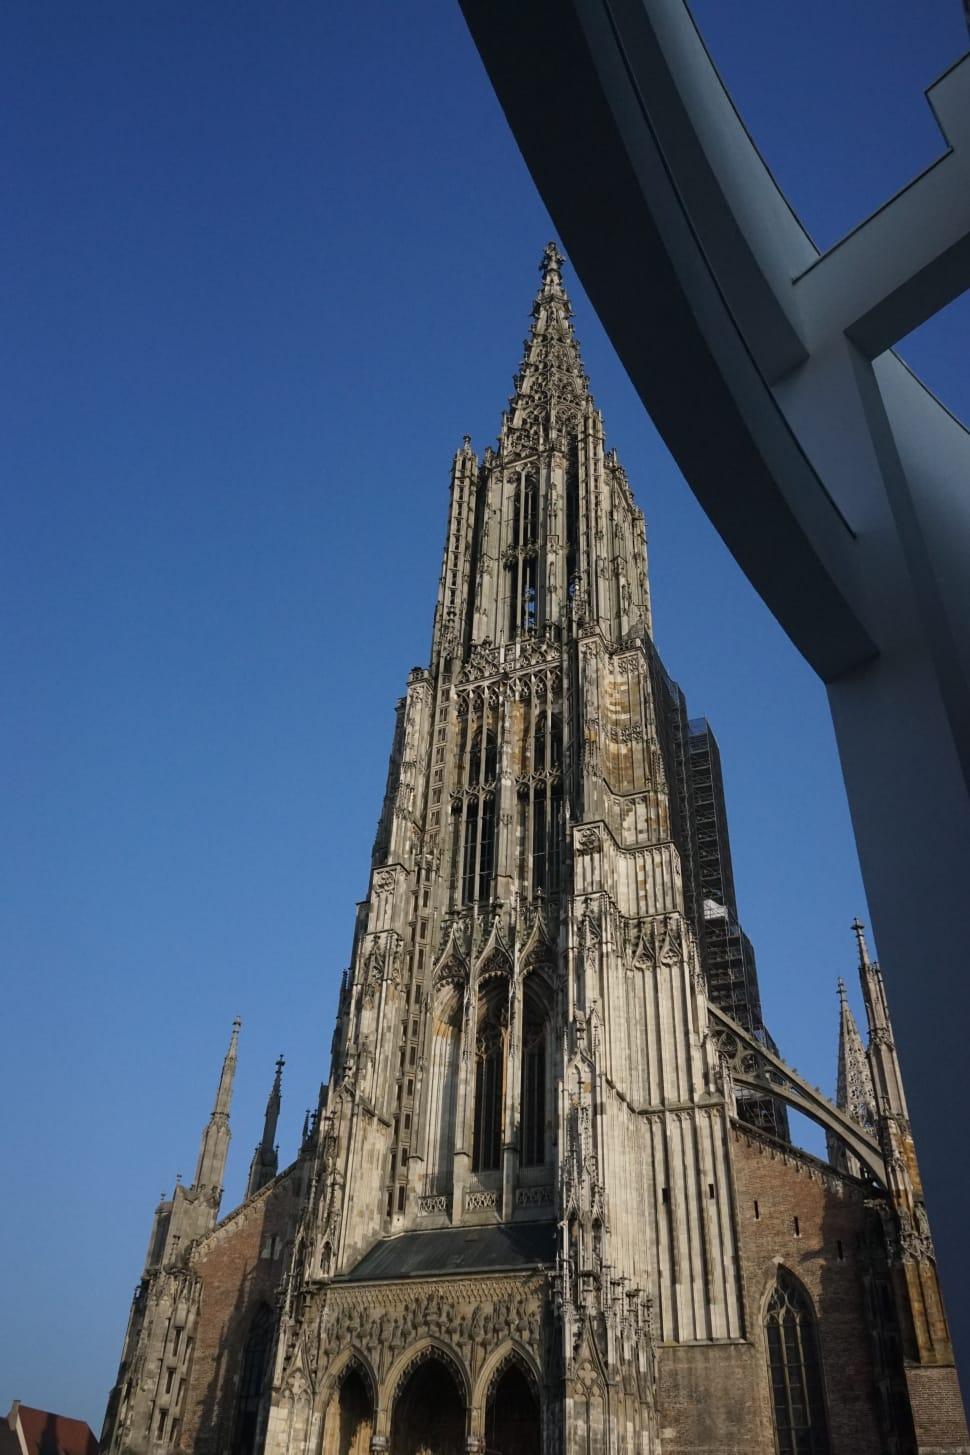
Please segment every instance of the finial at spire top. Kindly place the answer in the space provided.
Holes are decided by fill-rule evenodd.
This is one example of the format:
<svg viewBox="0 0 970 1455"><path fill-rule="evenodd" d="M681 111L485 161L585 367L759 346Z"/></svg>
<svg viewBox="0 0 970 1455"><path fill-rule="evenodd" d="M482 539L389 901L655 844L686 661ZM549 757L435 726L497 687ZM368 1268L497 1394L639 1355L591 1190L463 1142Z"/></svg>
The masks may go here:
<svg viewBox="0 0 970 1455"><path fill-rule="evenodd" d="M550 240L545 249L540 265L540 271L544 281L549 281L551 276L561 284L561 269L564 259L555 242Z"/></svg>
<svg viewBox="0 0 970 1455"><path fill-rule="evenodd" d="M839 976L837 982L837 992L841 1002L846 1002L846 987L843 977Z"/></svg>

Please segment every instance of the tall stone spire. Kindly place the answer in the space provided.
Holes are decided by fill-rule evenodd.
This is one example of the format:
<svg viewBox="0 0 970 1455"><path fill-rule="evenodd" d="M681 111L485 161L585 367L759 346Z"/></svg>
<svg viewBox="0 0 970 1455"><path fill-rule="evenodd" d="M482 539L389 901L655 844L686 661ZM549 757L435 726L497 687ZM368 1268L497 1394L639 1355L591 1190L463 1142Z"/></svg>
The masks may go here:
<svg viewBox="0 0 970 1455"><path fill-rule="evenodd" d="M908 1120L908 1111L889 1013L883 977L878 963L870 959L863 926L857 918L852 927L856 936L858 948L860 981L869 1025L869 1062L876 1103L879 1112L903 1117Z"/></svg>
<svg viewBox="0 0 970 1455"><path fill-rule="evenodd" d="M838 989L840 1009L836 1104L867 1131L874 1135L876 1128L876 1107L868 1059L856 1021L848 1002L844 980L839 976ZM835 1165L857 1177L862 1172L857 1161L836 1137L829 1135L828 1140L829 1157Z"/></svg>
<svg viewBox="0 0 970 1455"><path fill-rule="evenodd" d="M874 1093L877 1131L886 1165L888 1194L892 1215L887 1227L887 1239L906 1358L914 1364L933 1366L952 1364L953 1354L938 1278L935 1255L898 1058L895 1047L884 981L879 964L870 958L862 923L856 918L852 926L858 945L859 973L869 1026L868 1058Z"/></svg>
<svg viewBox="0 0 970 1455"><path fill-rule="evenodd" d="M541 284L533 305L533 322L524 346L524 358L514 379L515 391L503 420L502 448L526 444L541 448L561 438L566 430L577 430L587 409L593 407L588 382L571 322L572 309L563 284L561 268L564 261L555 244L551 241L545 249L540 266Z"/></svg>
<svg viewBox="0 0 970 1455"><path fill-rule="evenodd" d="M229 1117L233 1084L237 1060L237 1044L241 1021L237 1016L233 1022L229 1046L224 1060L213 1111L203 1133L193 1185L193 1190L217 1195L221 1191L230 1139Z"/></svg>
<svg viewBox="0 0 970 1455"><path fill-rule="evenodd" d="M278 1154L275 1142L278 1119L281 1105L281 1081L284 1059L282 1055L277 1059L274 1079L267 1103L262 1138L256 1148L251 1162L246 1196L251 1197L276 1177L278 1168Z"/></svg>
<svg viewBox="0 0 970 1455"><path fill-rule="evenodd" d="M840 1006L840 1021L836 1104L866 1130L873 1133L875 1126L875 1102L871 1076L865 1049L854 1015L848 1002L844 980L839 976L838 991Z"/></svg>

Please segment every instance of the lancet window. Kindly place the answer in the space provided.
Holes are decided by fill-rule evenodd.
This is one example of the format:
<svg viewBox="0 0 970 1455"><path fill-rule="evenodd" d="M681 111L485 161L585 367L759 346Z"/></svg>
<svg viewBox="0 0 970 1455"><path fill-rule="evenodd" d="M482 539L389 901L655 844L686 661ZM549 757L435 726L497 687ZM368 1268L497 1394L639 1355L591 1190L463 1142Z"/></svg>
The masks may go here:
<svg viewBox="0 0 970 1455"><path fill-rule="evenodd" d="M507 562L510 577L509 594L509 634L513 637L534 632L539 624L539 570L538 553L539 531L539 489L537 473L530 471L522 474L514 488L511 503L510 555Z"/></svg>
<svg viewBox="0 0 970 1455"><path fill-rule="evenodd" d="M510 567L511 576L510 611L510 636L514 637L533 633L538 625L538 558L534 553L513 562Z"/></svg>
<svg viewBox="0 0 970 1455"><path fill-rule="evenodd" d="M511 543L514 549L536 544L538 540L538 482L536 474L531 471L520 477L513 493L512 506L512 522Z"/></svg>
<svg viewBox="0 0 970 1455"><path fill-rule="evenodd" d="M473 1170L477 1172L495 1171L501 1167L502 1136L508 1027L506 982L502 979L485 984L479 1002L476 1047L476 1063Z"/></svg>
<svg viewBox="0 0 970 1455"><path fill-rule="evenodd" d="M497 737L493 727L479 724L463 735L468 741L463 773L464 795L456 799L452 807L455 815L454 852L455 875L460 871L460 896L463 904L490 899L495 863L495 786L497 774Z"/></svg>
<svg viewBox="0 0 970 1455"><path fill-rule="evenodd" d="M234 1419L232 1446L233 1455L251 1455L255 1445L259 1412L266 1375L273 1330L273 1314L267 1305L261 1305L253 1318L243 1352Z"/></svg>
<svg viewBox="0 0 970 1455"><path fill-rule="evenodd" d="M534 699L531 724L527 729L520 760L518 845L520 879L531 887L533 893L555 894L560 887L563 844L563 805L561 772L562 750L562 720L543 696Z"/></svg>
<svg viewBox="0 0 970 1455"><path fill-rule="evenodd" d="M520 1109L521 1120L520 1139L520 1158L522 1167L543 1165L546 1160L546 1092L548 1007L537 976L533 974L526 977L523 993L523 1032Z"/></svg>
<svg viewBox="0 0 970 1455"><path fill-rule="evenodd" d="M810 1300L802 1285L786 1269L780 1268L766 1308L765 1325L777 1455L829 1455L830 1445L822 1385L816 1323Z"/></svg>

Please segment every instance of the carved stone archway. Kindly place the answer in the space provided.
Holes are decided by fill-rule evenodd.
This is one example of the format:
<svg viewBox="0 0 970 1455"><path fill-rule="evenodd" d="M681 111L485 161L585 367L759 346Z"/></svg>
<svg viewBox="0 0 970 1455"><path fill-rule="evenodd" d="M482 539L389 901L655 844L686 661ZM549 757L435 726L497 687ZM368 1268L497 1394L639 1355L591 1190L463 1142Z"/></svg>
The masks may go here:
<svg viewBox="0 0 970 1455"><path fill-rule="evenodd" d="M322 1408L323 1428L321 1455L369 1455L377 1416L376 1382L366 1357L352 1349L339 1363L327 1382Z"/></svg>
<svg viewBox="0 0 970 1455"><path fill-rule="evenodd" d="M509 1342L498 1350L484 1365L476 1387L472 1434L484 1439L486 1451L500 1451L504 1455L532 1455L542 1449L543 1408L539 1373L529 1353L517 1343Z"/></svg>
<svg viewBox="0 0 970 1455"><path fill-rule="evenodd" d="M466 1455L468 1421L468 1384L463 1372L451 1354L436 1343L430 1341L416 1352L405 1358L393 1387L389 1413L390 1434L389 1455Z"/></svg>

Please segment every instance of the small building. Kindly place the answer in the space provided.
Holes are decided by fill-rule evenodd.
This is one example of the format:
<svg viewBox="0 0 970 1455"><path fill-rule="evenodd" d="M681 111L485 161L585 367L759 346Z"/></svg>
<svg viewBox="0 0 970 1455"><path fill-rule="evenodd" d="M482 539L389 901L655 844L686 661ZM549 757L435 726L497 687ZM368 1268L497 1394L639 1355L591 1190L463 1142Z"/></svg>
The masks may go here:
<svg viewBox="0 0 970 1455"><path fill-rule="evenodd" d="M0 1455L99 1455L99 1442L86 1422L22 1404L19 1400L14 1400L5 1421L0 1424Z"/></svg>

